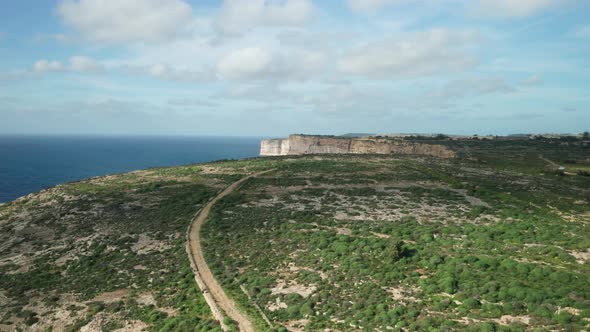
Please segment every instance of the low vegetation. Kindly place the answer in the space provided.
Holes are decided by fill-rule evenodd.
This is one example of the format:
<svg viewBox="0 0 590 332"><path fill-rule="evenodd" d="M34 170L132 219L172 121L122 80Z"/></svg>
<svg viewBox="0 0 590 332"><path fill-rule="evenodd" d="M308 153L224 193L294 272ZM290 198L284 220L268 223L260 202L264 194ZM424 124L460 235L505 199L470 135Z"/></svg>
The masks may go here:
<svg viewBox="0 0 590 332"><path fill-rule="evenodd" d="M255 171L276 169L250 181L215 205L202 234L207 262L229 295L250 315L259 330L289 331L338 330L446 331L451 330L491 331L558 330L577 331L590 329L590 176L590 148L559 141L454 141L440 137L439 142L459 151L459 158L445 160L417 157L332 155L254 159L145 170L62 185L0 206L0 331L29 330L43 331L76 330L220 331L219 323L215 321L194 281L185 250L185 232L196 210L227 185Z"/></svg>

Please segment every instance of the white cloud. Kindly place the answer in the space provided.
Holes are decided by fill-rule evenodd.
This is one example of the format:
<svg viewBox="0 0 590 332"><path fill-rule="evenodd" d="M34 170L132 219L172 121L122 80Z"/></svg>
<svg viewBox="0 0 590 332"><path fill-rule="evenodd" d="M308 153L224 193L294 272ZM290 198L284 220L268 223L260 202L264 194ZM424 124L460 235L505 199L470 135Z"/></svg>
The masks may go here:
<svg viewBox="0 0 590 332"><path fill-rule="evenodd" d="M529 16L541 12L557 5L564 4L566 0L479 0L475 8L475 13L482 16L503 17L516 18Z"/></svg>
<svg viewBox="0 0 590 332"><path fill-rule="evenodd" d="M1 72L0 70L0 86L6 84L10 84L10 83L15 81L22 80L30 78L34 76L32 72L28 70L12 70L14 71L5 72Z"/></svg>
<svg viewBox="0 0 590 332"><path fill-rule="evenodd" d="M426 94L426 99L431 99L439 104L444 104L450 101L469 97L473 97L497 93L502 93L504 94L513 92L516 90L511 86L502 78L474 78L454 80L449 82L443 87L441 89L430 91L432 92Z"/></svg>
<svg viewBox="0 0 590 332"><path fill-rule="evenodd" d="M51 61L43 59L38 61L34 63L33 68L34 71L39 73L56 72L77 72L81 73L86 72L98 72L104 69L103 65L91 58L84 56L74 56L69 59L69 63L67 65L59 61Z"/></svg>
<svg viewBox="0 0 590 332"><path fill-rule="evenodd" d="M82 56L74 56L70 58L70 64L69 69L76 72L97 72L102 70L103 66L99 63L93 59L88 57Z"/></svg>
<svg viewBox="0 0 590 332"><path fill-rule="evenodd" d="M233 51L223 57L218 63L216 68L219 77L229 80L271 80L285 83L291 81L301 81L313 79L319 79L325 75L327 58L323 52L298 48L290 49L284 52L274 51L257 47L249 47Z"/></svg>
<svg viewBox="0 0 590 332"><path fill-rule="evenodd" d="M232 52L221 59L217 65L218 72L223 78L232 79L252 78L257 76L268 70L272 63L272 57L271 53L263 49L255 47L249 47Z"/></svg>
<svg viewBox="0 0 590 332"><path fill-rule="evenodd" d="M522 82L522 85L527 86L534 86L541 85L543 82L543 77L539 75L536 74L531 76Z"/></svg>
<svg viewBox="0 0 590 332"><path fill-rule="evenodd" d="M472 77L448 81L441 86L429 85L420 91L414 87L409 92L381 85L355 83L351 84L327 86L325 89L319 88L304 94L297 94L290 97L296 105L309 105L318 112L335 116L344 115L351 116L361 110L372 115L383 116L390 114L402 115L409 114L411 118L417 116L416 112L438 116L443 109L448 115L466 103L488 95L505 95L515 92L516 89L500 77ZM281 94L281 99L285 98Z"/></svg>
<svg viewBox="0 0 590 332"><path fill-rule="evenodd" d="M338 61L338 67L342 72L378 78L413 77L445 72L463 71L474 66L476 61L469 53L468 49L479 40L479 35L472 31L453 31L445 29L433 29L428 31L409 34L402 39L392 38L367 44L344 54Z"/></svg>
<svg viewBox="0 0 590 332"><path fill-rule="evenodd" d="M378 89L359 88L352 85L339 85L335 86L330 86L322 90L318 93L307 95L301 98L300 103L311 106L315 111L323 115L338 117L343 115L350 116L359 116L363 117L369 114L373 117L381 117L392 112L399 102L396 100L396 96L392 95L391 91L385 91Z"/></svg>
<svg viewBox="0 0 590 332"><path fill-rule="evenodd" d="M219 103L204 99L197 99L179 98L175 98L173 99L169 99L167 103L168 105L173 106L180 107L184 107L191 108L189 107L210 108L219 106Z"/></svg>
<svg viewBox="0 0 590 332"><path fill-rule="evenodd" d="M93 41L112 43L141 42L157 42L164 41L174 38L179 32L190 24L193 18L191 6L181 0L126 0L116 1L94 0L61 0L56 11L65 24L75 29L84 37Z"/></svg>
<svg viewBox="0 0 590 332"><path fill-rule="evenodd" d="M155 64L148 69L148 72L151 76L159 78L163 78L164 77L170 73L170 69L166 66L162 64Z"/></svg>
<svg viewBox="0 0 590 332"><path fill-rule="evenodd" d="M215 27L221 32L225 34L241 34L247 29L262 26L299 26L308 22L313 16L315 8L311 0L225 0L222 7L221 12L215 23Z"/></svg>
<svg viewBox="0 0 590 332"><path fill-rule="evenodd" d="M55 72L64 71L65 69L64 65L61 62L57 61L51 61L43 59L38 61L34 63L33 68L35 72L43 73L46 72Z"/></svg>
<svg viewBox="0 0 590 332"><path fill-rule="evenodd" d="M200 83L203 82L211 82L215 80L213 73L210 71L201 70L203 71L194 70L183 68L175 68L165 64L159 63L144 68L140 68L139 72L143 72L156 79L171 81Z"/></svg>
<svg viewBox="0 0 590 332"><path fill-rule="evenodd" d="M403 1L400 0L348 0L348 4L351 9L355 11L373 11L389 5L397 4Z"/></svg>
<svg viewBox="0 0 590 332"><path fill-rule="evenodd" d="M68 38L65 34L55 34L51 36L53 39L59 42L65 42L69 39Z"/></svg>

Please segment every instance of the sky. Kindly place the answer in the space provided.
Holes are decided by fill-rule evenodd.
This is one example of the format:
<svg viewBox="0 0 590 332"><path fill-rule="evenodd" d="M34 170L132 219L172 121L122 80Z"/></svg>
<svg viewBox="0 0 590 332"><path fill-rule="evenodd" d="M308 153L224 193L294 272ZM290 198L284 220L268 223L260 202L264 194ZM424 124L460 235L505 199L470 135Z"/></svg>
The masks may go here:
<svg viewBox="0 0 590 332"><path fill-rule="evenodd" d="M579 0L188 0L0 0L0 134L196 135L283 136L293 133L319 134L370 133L452 133L457 134L578 133L590 129L590 1Z"/></svg>

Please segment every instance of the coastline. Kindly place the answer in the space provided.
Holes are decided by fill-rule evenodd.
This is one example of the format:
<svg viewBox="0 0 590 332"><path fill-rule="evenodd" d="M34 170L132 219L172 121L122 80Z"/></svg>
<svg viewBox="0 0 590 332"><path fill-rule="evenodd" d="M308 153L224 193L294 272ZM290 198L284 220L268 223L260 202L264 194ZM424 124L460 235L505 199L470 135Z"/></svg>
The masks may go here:
<svg viewBox="0 0 590 332"><path fill-rule="evenodd" d="M91 178L131 172L151 168L170 167L209 162L220 160L258 157L260 137L120 137L108 136L104 137L90 136L12 136L2 135L0 139L0 153L2 160L0 171L0 202L4 203L62 184L80 181Z"/></svg>

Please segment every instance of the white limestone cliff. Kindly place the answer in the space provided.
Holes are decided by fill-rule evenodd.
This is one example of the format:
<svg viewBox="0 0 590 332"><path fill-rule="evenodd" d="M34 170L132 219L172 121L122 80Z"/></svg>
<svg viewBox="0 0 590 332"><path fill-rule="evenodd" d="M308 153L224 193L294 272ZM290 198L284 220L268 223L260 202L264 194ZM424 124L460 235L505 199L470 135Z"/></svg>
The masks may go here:
<svg viewBox="0 0 590 332"><path fill-rule="evenodd" d="M419 143L402 140L372 137L354 138L347 138L327 136L297 135L291 135L286 139L281 139L261 140L260 156L267 156L301 155L310 154L395 154L418 155L430 156L442 158L452 158L456 156L455 152L444 145Z"/></svg>

